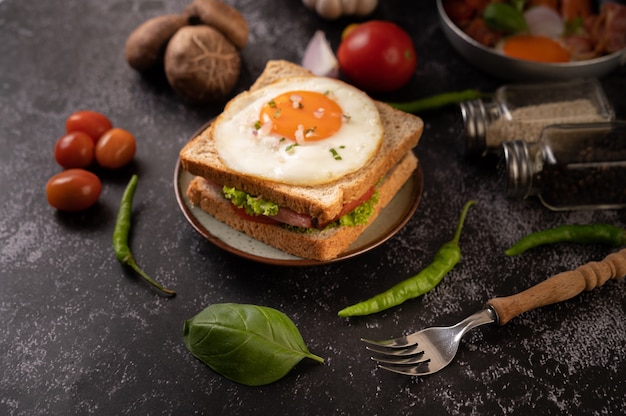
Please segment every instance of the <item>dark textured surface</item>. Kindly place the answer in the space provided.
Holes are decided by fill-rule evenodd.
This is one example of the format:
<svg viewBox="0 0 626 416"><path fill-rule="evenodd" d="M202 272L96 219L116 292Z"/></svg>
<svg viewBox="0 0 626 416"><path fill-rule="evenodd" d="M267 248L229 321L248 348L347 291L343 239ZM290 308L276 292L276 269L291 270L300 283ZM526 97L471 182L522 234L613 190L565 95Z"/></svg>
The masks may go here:
<svg viewBox="0 0 626 416"><path fill-rule="evenodd" d="M185 222L174 197L173 176L178 151L193 132L220 111L220 104L199 108L183 104L159 77L141 78L125 64L122 53L127 34L149 17L182 10L185 1L91 0L0 0L0 318L0 415L39 415L344 414L430 414L620 414L626 403L626 284L617 280L563 303L524 314L503 327L483 327L465 337L456 360L441 373L417 379L376 370L358 338L387 338L430 325L451 324L480 308L489 297L517 292L553 274L603 257L615 249L599 246L558 245L507 259L501 252L526 232L566 223L609 222L626 227L625 211L548 212L536 200L506 201L492 165L465 160L459 145L460 117L455 108L424 114L425 130L417 151L424 168L425 190L420 207L405 229L386 244L358 258L321 267L285 268L249 263L224 252L204 240ZM182 342L182 323L210 304L219 302L255 303L280 309L295 321L311 351L326 358L324 366L305 360L283 379L269 386L250 388L226 380L192 357ZM139 149L134 164L121 172L103 174L104 190L98 206L77 216L57 213L46 204L44 189L47 179L60 170L52 156L53 143L63 133L65 117L77 109L96 109L136 135ZM462 62L447 43L437 23L434 2L406 2L385 0L374 16L395 21L410 31L420 58L417 76L398 99L466 88L492 89L501 84ZM233 0L251 24L250 42L243 52L243 72L237 89L247 88L269 59L300 60L306 43L317 28L325 29L335 48L347 20L327 23L303 8L299 0ZM470 197L477 200L468 217L461 243L464 259L432 293L375 316L347 320L336 317L337 310L384 289L424 267L440 245L451 238L461 205ZM117 263L109 246L117 205L129 176L135 171L140 178L134 205L132 246L138 261L150 274L179 293L173 300L161 296ZM619 115L626 118L626 69L602 80Z"/></svg>

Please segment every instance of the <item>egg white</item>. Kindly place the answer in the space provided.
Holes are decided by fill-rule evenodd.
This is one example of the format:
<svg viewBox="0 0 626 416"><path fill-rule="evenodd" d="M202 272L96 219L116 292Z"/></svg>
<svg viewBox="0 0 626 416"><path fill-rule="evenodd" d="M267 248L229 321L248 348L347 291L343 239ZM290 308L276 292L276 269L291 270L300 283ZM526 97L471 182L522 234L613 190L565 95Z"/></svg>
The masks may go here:
<svg viewBox="0 0 626 416"><path fill-rule="evenodd" d="M219 156L223 163L232 169L244 174L280 183L311 186L329 183L361 168L373 157L380 147L383 135L383 129L378 111L373 101L363 92L348 84L331 78L315 77L285 78L255 91L244 92L229 102L224 111L216 120L213 127L213 138ZM341 128L331 137L321 140L302 143L294 146L295 142L256 128L262 106L277 96L286 92L300 90L311 91L330 95L341 107L344 117Z"/></svg>

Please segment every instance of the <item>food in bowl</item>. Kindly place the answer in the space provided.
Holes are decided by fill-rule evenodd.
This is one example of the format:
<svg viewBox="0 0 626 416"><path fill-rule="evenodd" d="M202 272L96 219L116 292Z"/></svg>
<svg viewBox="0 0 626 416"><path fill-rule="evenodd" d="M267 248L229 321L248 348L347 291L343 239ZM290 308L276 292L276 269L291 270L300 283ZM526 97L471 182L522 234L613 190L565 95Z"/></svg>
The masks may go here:
<svg viewBox="0 0 626 416"><path fill-rule="evenodd" d="M592 0L453 0L442 0L443 7L449 19L468 36L479 44L491 49L495 52L511 58L544 63L563 63L590 60L615 53L626 49L626 6L611 1L602 3L598 8Z"/></svg>

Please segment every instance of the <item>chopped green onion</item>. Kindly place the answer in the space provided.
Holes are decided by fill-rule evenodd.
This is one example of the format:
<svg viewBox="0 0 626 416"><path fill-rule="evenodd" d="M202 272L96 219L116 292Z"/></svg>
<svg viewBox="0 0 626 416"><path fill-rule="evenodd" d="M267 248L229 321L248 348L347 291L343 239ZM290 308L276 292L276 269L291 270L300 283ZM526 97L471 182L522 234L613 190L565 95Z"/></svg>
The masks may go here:
<svg viewBox="0 0 626 416"><path fill-rule="evenodd" d="M333 148L331 148L330 151L333 156L334 159L337 160L342 160L342 158L337 151Z"/></svg>

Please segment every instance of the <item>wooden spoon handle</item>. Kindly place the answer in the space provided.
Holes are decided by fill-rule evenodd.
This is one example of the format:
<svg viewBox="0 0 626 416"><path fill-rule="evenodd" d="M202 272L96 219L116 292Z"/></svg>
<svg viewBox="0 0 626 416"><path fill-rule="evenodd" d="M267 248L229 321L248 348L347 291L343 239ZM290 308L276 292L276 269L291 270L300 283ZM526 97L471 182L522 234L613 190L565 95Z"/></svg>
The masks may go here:
<svg viewBox="0 0 626 416"><path fill-rule="evenodd" d="M626 277L626 248L609 255L599 262L590 262L575 269L557 274L542 282L522 292L506 297L496 297L487 302L496 312L498 316L498 324L503 325L520 314L537 308L567 300L576 296L585 290L589 291L604 284L608 280L613 278L620 279Z"/></svg>

